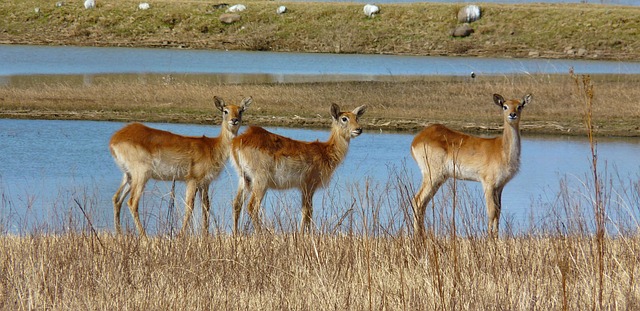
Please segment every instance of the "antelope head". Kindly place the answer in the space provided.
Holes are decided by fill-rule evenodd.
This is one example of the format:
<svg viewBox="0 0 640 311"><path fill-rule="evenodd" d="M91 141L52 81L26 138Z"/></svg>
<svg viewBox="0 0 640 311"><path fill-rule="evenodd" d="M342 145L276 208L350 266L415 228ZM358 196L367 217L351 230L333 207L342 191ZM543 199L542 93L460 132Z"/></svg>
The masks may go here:
<svg viewBox="0 0 640 311"><path fill-rule="evenodd" d="M530 94L525 95L521 101L516 100L512 100L506 101L502 96L498 94L494 94L493 97L495 104L502 107L505 121L511 124L517 125L519 121L521 113L523 109L532 99L532 95Z"/></svg>
<svg viewBox="0 0 640 311"><path fill-rule="evenodd" d="M362 132L362 127L358 124L359 119L364 113L366 110L366 106L364 105L357 107L353 111L349 112L341 112L339 106L334 103L331 107L331 111L332 119L334 124L333 128L338 128L342 135L340 136L347 138L351 138L359 136Z"/></svg>
<svg viewBox="0 0 640 311"><path fill-rule="evenodd" d="M252 97L247 97L242 101L240 106L231 105L227 105L224 100L216 96L214 97L214 101L216 108L220 110L223 114L223 125L226 127L235 135L238 131L241 125L242 115L243 113L253 101Z"/></svg>

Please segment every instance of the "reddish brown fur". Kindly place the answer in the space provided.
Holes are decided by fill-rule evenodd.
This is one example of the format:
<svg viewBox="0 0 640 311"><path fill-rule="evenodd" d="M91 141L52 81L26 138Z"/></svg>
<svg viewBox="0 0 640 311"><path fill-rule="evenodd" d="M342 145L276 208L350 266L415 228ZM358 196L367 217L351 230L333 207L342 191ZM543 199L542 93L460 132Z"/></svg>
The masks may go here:
<svg viewBox="0 0 640 311"><path fill-rule="evenodd" d="M497 235L499 217L501 209L501 197L504 186L518 172L520 161L520 137L519 126L521 110L531 101L531 95L527 95L521 100L513 100L505 101L502 96L494 93L494 103L503 108L504 132L501 137L491 138L485 138L473 136L449 129L442 125L436 124L429 126L414 137L411 149L412 155L418 164L423 176L422 185L411 204L414 210L414 230L416 234L424 235L424 215L427 203L431 200L441 185L450 177L481 182L484 189L488 215L488 230L490 234Z"/></svg>
<svg viewBox="0 0 640 311"><path fill-rule="evenodd" d="M238 192L234 201L234 232L238 232L238 218L245 200L245 192L251 192L251 197L247 205L247 210L253 221L256 230L260 230L259 207L267 189L281 189L296 188L300 189L302 196L302 221L301 230L310 229L313 195L318 188L328 184L335 169L345 158L351 138L359 135L362 131L358 123L358 118L365 112L365 106L360 106L352 112L340 112L338 106L334 104L332 108L332 116L333 120L331 134L328 142L307 142L299 141L271 133L259 127L251 127L244 133L233 140L232 147L233 161L239 176L239 185Z"/></svg>
<svg viewBox="0 0 640 311"><path fill-rule="evenodd" d="M200 192L203 215L203 231L208 231L208 219L210 207L208 193L208 188L211 182L218 176L229 156L230 145L240 126L242 114L252 101L251 97L244 99L241 106L227 105L220 99L215 97L215 105L223 114L220 136L215 138L201 137L187 137L148 127L139 123L133 123L116 132L110 140L110 150L116 162L124 173L122 183L113 197L114 207L114 222L117 232L121 233L120 216L121 206L126 196L131 192L128 204L138 231L144 236L145 231L139 219L138 210L138 203L146 183L150 179L173 181L178 180L185 181L187 185L186 194L185 214L182 231L187 227L191 215L196 194Z"/></svg>

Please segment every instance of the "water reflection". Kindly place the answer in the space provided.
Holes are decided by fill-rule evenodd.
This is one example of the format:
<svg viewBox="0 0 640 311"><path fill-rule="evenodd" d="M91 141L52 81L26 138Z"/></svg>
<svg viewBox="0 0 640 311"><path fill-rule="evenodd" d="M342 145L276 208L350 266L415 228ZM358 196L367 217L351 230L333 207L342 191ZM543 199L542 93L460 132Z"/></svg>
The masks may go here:
<svg viewBox="0 0 640 311"><path fill-rule="evenodd" d="M78 213L78 204L91 206L93 224L97 229L113 230L111 197L118 186L121 176L109 153L107 144L110 136L124 124L113 122L24 120L0 120L0 194L0 227L13 232L29 232L40 223L64 224L67 209ZM416 166L409 154L409 146L413 136L405 134L366 133L353 140L346 160L337 170L331 185L316 195L316 219L334 219L354 206L353 197L368 186L374 196L384 196L386 201L379 203L384 217L403 224L402 209L406 207L396 181L402 179L410 189L415 189L420 181ZM571 137L525 137L523 143L521 172L506 186L503 198L503 221L511 220L518 230L538 221L558 205L560 185L564 182L575 200L590 200L582 196L590 173L589 147L586 139ZM622 197L623 190L630 188L632 192L640 176L640 163L636 160L640 150L640 140L636 138L599 140L598 151L602 171L607 170L606 186L614 189L617 196L609 204L627 204L630 214L624 217L630 221L638 221L640 212L634 202ZM212 212L217 226L227 231L231 226L230 204L237 184L235 173L229 166L212 186ZM167 217L167 194L170 188L169 184L150 182L141 205L144 221L152 233ZM268 219L292 218L299 219L299 198L296 192L283 195L272 191L267 197L265 212ZM187 135L201 135L214 136L218 134L218 126L181 125L177 124L149 124L154 127ZM472 200L468 204L479 214L478 227L484 218L484 202L479 183L462 183ZM330 134L326 131L273 128L276 133L304 140L325 140ZM451 203L450 193L444 186L436 199L439 210L446 210ZM365 203L363 213L371 213L373 207ZM124 223L133 228L130 218L125 212ZM286 210L274 210L273 206L287 206ZM180 186L178 192L182 197L184 188ZM197 212L194 221L199 224Z"/></svg>
<svg viewBox="0 0 640 311"><path fill-rule="evenodd" d="M227 84L255 84L278 83L297 83L330 82L365 81L396 82L426 80L449 81L453 82L467 79L466 77L446 76L396 76L332 75L289 75L267 74L155 74L147 73L145 74L78 74L56 75L24 75L0 76L0 86L15 87L29 87L41 85L51 85L60 84L72 86L83 86L113 83L130 83L158 85L163 84L204 84L208 85Z"/></svg>

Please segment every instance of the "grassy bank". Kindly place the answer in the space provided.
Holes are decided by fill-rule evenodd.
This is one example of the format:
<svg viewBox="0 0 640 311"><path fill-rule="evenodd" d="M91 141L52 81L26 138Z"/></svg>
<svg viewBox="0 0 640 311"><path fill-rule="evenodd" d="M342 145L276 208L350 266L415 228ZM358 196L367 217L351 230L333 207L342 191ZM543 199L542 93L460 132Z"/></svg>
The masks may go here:
<svg viewBox="0 0 640 311"><path fill-rule="evenodd" d="M217 1L183 1L167 0L153 1L149 10L137 10L138 1L128 0L99 1L95 10L84 10L81 1L66 1L64 6L56 7L55 2L38 0L3 1L0 5L0 43L107 46L129 46L213 49L345 53L372 53L425 55L569 58L630 60L640 60L640 42L637 31L640 27L640 7L631 7L585 4L482 4L482 19L472 24L475 32L471 37L459 39L450 36L450 31L457 24L456 13L464 5L457 3L425 3L383 4L379 15L371 20L362 13L362 3L326 3L247 0L243 2L249 8L241 14L243 20L231 25L223 25L217 20L225 9L213 9ZM275 12L278 5L287 5L289 12L278 17Z"/></svg>
<svg viewBox="0 0 640 311"><path fill-rule="evenodd" d="M545 134L584 135L584 105L576 92L575 83L568 74L555 76L542 75L479 77L473 80L466 78L431 78L426 80L397 82L359 82L280 84L216 84L193 81L185 82L178 77L171 83L163 83L163 79L120 81L95 79L89 86L67 82L51 83L36 81L20 86L0 87L0 118L76 119L131 121L153 121L218 124L219 120L212 103L213 95L220 96L230 102L239 100L245 96L253 96L256 102L245 115L245 124L261 125L323 128L329 125L329 108L332 101L350 109L365 103L369 108L362 122L368 131L395 131L416 132L425 125L436 122L443 123L464 131L495 134L501 130L502 121L500 109L493 104L491 94L498 93L508 98L521 97L528 92L533 94L533 103L526 108L521 125L524 134ZM593 114L596 135L640 136L639 76L592 76L595 87Z"/></svg>

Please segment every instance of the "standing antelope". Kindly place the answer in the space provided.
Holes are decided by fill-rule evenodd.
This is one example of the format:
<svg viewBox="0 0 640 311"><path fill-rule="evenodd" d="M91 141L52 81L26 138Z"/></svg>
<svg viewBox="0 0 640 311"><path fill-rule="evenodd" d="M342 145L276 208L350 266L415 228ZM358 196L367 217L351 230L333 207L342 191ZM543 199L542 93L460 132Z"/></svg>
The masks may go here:
<svg viewBox="0 0 640 311"><path fill-rule="evenodd" d="M146 183L150 179L169 181L181 180L186 182L186 193L185 214L181 232L185 231L191 216L196 195L199 191L203 215L203 231L208 232L210 205L208 191L210 183L219 175L229 156L231 141L236 135L241 124L242 114L252 102L252 98L248 97L243 100L240 106L232 105L226 105L222 99L214 97L215 106L222 112L222 122L219 137L213 138L203 137L187 137L148 127L139 123L131 123L115 133L110 140L110 149L115 161L124 173L122 181L113 198L114 208L114 222L117 233L121 233L120 214L122 204L126 196L131 192L128 205L138 231L141 235L145 235L145 231L139 219L138 204Z"/></svg>
<svg viewBox="0 0 640 311"><path fill-rule="evenodd" d="M232 143L232 159L239 177L239 184L238 191L233 203L234 223L234 233L238 233L238 224L239 216L245 200L245 191L250 192L251 196L246 208L257 232L261 229L259 214L260 205L267 189L282 189L297 188L301 190L302 204L301 232L309 230L312 217L312 199L316 190L328 184L334 171L346 156L351 138L357 137L362 133L362 129L358 123L359 118L363 115L366 109L364 105L356 108L351 112L341 112L338 105L332 104L331 109L332 123L330 136L327 142L308 142L298 141L271 133L261 127L251 127L244 133L235 138Z"/></svg>
<svg viewBox="0 0 640 311"><path fill-rule="evenodd" d="M493 101L503 109L504 129L502 137L484 138L469 135L449 129L442 125L436 124L427 127L415 136L411 146L411 153L420 168L423 179L421 187L415 196L412 202L414 213L414 230L416 234L424 235L424 216L427 203L431 200L441 185L450 177L463 180L478 181L482 183L488 216L488 231L490 235L497 236L499 220L501 209L501 197L503 189L507 183L519 170L521 146L519 125L522 109L533 100L529 93L521 100L514 99L507 101L499 94L493 94Z"/></svg>

